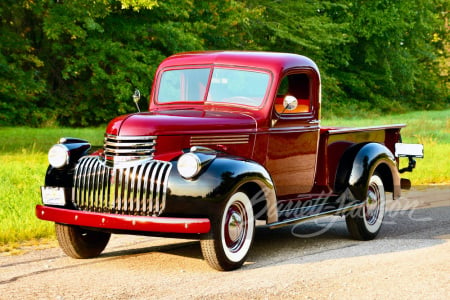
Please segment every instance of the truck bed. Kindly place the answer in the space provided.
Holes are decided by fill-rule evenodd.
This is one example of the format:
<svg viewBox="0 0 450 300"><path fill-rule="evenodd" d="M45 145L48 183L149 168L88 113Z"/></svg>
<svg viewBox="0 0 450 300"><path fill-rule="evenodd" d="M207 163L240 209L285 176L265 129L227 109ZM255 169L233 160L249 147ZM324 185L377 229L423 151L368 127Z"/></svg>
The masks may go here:
<svg viewBox="0 0 450 300"><path fill-rule="evenodd" d="M395 150L395 144L401 141L400 130L407 126L404 124L389 125L362 127L341 127L327 126L321 127L320 132L319 152L316 176L316 184L324 189L332 190L330 183L335 182L336 170L343 154L349 147L355 144L373 142L385 145L393 154Z"/></svg>

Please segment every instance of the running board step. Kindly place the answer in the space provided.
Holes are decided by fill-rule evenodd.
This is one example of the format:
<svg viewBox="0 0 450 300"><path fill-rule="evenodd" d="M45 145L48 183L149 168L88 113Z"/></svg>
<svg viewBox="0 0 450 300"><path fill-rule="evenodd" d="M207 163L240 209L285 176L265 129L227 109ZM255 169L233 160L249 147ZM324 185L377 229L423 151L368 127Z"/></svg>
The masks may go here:
<svg viewBox="0 0 450 300"><path fill-rule="evenodd" d="M284 218L280 221L268 224L267 225L272 229L294 224L320 217L328 215L333 215L353 210L360 208L364 206L364 202L361 202L353 203L346 205L342 207L330 206L329 203L327 208L325 205L316 205L288 211L280 212L285 214L289 214L297 217L292 218ZM282 218L283 214L279 217Z"/></svg>

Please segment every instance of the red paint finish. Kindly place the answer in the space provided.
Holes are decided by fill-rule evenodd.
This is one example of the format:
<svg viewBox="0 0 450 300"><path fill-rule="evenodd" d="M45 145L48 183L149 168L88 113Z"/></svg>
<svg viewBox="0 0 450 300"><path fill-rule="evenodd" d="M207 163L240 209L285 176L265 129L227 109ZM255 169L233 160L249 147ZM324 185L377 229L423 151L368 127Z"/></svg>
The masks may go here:
<svg viewBox="0 0 450 300"><path fill-rule="evenodd" d="M300 55L284 53L258 52L230 51L210 51L208 52L197 52L185 53L174 55L168 58L161 63L156 74L150 99L150 111L173 109L179 108L182 109L201 107L208 110L233 111L244 113L254 118L257 122L259 128L266 128L270 127L272 107L272 102L276 95L278 85L284 75L295 69L300 67L305 70L309 70L315 77L320 78L318 68L314 62L310 59ZM161 76L164 70L172 68L182 67L186 68L204 66L226 66L238 68L250 68L270 73L272 78L269 84L269 90L263 105L258 108L253 108L245 106L228 105L221 103L204 103L157 104L155 100L159 87ZM318 85L313 88L318 92L320 88L320 80L317 80Z"/></svg>
<svg viewBox="0 0 450 300"><path fill-rule="evenodd" d="M320 130L320 136L318 164L318 168L316 172L316 190L325 191L331 191L336 178L336 171L341 160L343 153L351 146L359 143L372 142L384 144L393 154L395 145L399 140L401 128L405 127L404 123L395 125L363 127L359 128L335 127L322 127Z"/></svg>
<svg viewBox="0 0 450 300"><path fill-rule="evenodd" d="M120 215L101 213L97 213L63 209L38 205L36 207L36 215L39 219L51 221L58 223L97 228L134 231L153 232L176 233L195 234L206 233L210 231L210 220L206 218L178 218L156 217L136 216Z"/></svg>
<svg viewBox="0 0 450 300"><path fill-rule="evenodd" d="M139 136L152 135L156 136L165 135L190 134L203 133L207 131L208 133L221 132L225 131L230 132L236 131L243 132L255 132L256 126L254 119L244 114L236 112L236 113L195 109L196 110L174 110L130 115L128 118L124 119L120 116L118 121L113 123L117 125L120 122L118 133L123 136Z"/></svg>

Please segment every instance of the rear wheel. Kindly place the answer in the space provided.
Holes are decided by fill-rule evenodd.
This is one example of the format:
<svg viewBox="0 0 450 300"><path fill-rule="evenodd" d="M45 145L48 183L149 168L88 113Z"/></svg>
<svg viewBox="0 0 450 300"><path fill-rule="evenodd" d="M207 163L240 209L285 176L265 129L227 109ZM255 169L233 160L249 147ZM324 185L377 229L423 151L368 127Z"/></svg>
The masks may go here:
<svg viewBox="0 0 450 300"><path fill-rule="evenodd" d="M355 211L350 212L350 214L346 216L346 221L347 227L352 237L359 240L370 240L375 238L380 231L385 212L386 201L386 197L383 183L380 177L376 173L370 177L368 186L367 197L363 207Z"/></svg>
<svg viewBox="0 0 450 300"><path fill-rule="evenodd" d="M230 197L220 215L220 217L213 221L210 233L204 235L201 240L201 247L204 258L213 268L223 271L229 271L240 267L245 261L253 240L255 229L255 223L252 205L248 196L242 192L237 192Z"/></svg>
<svg viewBox="0 0 450 300"><path fill-rule="evenodd" d="M88 230L75 226L60 224L56 223L55 226L57 239L62 250L69 256L73 258L82 259L97 257L105 248L109 241L111 234L109 233Z"/></svg>

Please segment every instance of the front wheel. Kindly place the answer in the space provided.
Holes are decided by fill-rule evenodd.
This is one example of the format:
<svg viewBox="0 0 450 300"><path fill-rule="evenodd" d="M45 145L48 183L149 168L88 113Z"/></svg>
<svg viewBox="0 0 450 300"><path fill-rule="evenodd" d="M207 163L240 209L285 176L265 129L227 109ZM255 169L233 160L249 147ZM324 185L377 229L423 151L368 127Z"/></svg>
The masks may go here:
<svg viewBox="0 0 450 300"><path fill-rule="evenodd" d="M62 250L69 256L73 258L82 259L97 257L105 248L109 241L111 234L103 232L89 230L74 226L56 223L55 226L57 239Z"/></svg>
<svg viewBox="0 0 450 300"><path fill-rule="evenodd" d="M245 261L253 240L255 229L255 223L252 205L248 196L242 192L237 192L230 197L220 215L220 217L213 221L211 231L203 236L201 240L201 245L202 253L206 261L214 268L221 271L227 271L239 268Z"/></svg>
<svg viewBox="0 0 450 300"><path fill-rule="evenodd" d="M352 237L359 240L369 240L374 239L379 232L381 227L385 212L386 201L386 197L383 183L380 177L376 173L370 177L368 186L367 197L363 207L355 211L350 212L350 214L346 216L346 221L347 227Z"/></svg>

